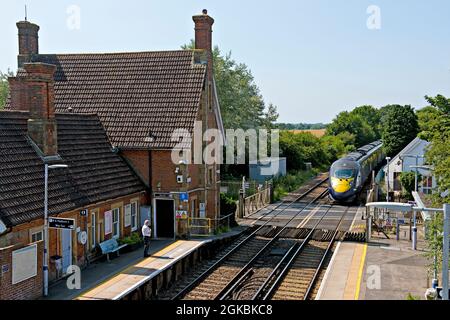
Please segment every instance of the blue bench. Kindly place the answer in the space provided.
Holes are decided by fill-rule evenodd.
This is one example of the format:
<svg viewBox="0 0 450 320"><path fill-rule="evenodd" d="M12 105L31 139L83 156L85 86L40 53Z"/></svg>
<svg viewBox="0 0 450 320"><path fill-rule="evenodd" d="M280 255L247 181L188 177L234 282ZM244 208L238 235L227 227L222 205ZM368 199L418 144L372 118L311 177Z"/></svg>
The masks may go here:
<svg viewBox="0 0 450 320"><path fill-rule="evenodd" d="M109 254L112 253L117 253L117 256L120 256L120 254L119 250L127 246L127 244L119 245L116 239L111 239L100 243L99 244L100 249L102 254L106 254L108 262L109 260L110 262Z"/></svg>

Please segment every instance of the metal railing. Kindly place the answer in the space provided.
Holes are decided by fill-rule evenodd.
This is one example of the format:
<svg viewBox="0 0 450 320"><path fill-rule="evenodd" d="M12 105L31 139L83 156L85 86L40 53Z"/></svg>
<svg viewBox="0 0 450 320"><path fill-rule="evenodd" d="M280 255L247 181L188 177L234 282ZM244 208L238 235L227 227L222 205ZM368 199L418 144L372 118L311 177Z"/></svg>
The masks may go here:
<svg viewBox="0 0 450 320"><path fill-rule="evenodd" d="M189 234L192 236L197 236L202 237L211 235L211 219L207 218L194 218L190 217L189 219L188 217L188 226Z"/></svg>
<svg viewBox="0 0 450 320"><path fill-rule="evenodd" d="M270 204L271 198L271 188L268 187L259 191L255 194L244 199L243 198L243 203L242 207L243 211L242 213L242 217L245 217L263 208L269 204Z"/></svg>
<svg viewBox="0 0 450 320"><path fill-rule="evenodd" d="M190 236L202 237L211 236L216 231L228 231L231 227L235 216L235 212L225 216L218 219L202 218L188 218L188 226Z"/></svg>

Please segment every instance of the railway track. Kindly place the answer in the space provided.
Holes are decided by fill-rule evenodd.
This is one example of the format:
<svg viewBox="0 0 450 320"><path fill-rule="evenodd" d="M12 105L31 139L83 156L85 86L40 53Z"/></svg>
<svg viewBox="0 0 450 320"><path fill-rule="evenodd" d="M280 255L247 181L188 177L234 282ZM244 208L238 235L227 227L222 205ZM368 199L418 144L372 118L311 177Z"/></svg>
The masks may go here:
<svg viewBox="0 0 450 320"><path fill-rule="evenodd" d="M350 208L346 208L341 217L334 230L321 230L318 223L308 236L298 245L293 247L291 251L286 253L277 266L265 280L252 297L253 300L306 300L312 298L316 292L316 285L323 274L323 270L327 265L335 246L335 242L344 238L345 232L339 231L339 227L347 214Z"/></svg>
<svg viewBox="0 0 450 320"><path fill-rule="evenodd" d="M203 300L216 299L222 294L235 279L248 270L249 266L253 265L266 251L274 247L274 245L280 241L280 235L286 231L288 225L292 221L304 210L324 197L328 191L324 186L329 178L327 177L291 201L281 203L264 215L258 219L269 218L261 226L255 227L253 231L248 235L239 239L223 254L213 261L202 267L190 277L192 281L184 281L183 287L180 291L178 286L171 292L178 292L171 297L172 300L181 299ZM272 221L284 211L300 200L309 202L302 208L286 223L284 227L276 227L268 225ZM167 298L167 294L163 298Z"/></svg>

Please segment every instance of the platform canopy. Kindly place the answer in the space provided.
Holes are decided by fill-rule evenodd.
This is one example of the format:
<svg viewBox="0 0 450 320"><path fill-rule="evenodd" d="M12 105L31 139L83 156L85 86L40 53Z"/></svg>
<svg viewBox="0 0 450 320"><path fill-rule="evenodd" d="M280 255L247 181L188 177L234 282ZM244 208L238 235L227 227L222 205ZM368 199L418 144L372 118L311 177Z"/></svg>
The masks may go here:
<svg viewBox="0 0 450 320"><path fill-rule="evenodd" d="M367 202L366 207L373 208L385 209L395 211L405 212L409 212L413 211L413 205L408 203L385 202L371 202L373 203L368 203Z"/></svg>

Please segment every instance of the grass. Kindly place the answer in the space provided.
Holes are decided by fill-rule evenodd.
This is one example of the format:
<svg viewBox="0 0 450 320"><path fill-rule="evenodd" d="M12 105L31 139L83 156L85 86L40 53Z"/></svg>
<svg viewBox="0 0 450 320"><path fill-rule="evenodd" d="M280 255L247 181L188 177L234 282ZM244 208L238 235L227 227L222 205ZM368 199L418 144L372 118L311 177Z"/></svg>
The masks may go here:
<svg viewBox="0 0 450 320"><path fill-rule="evenodd" d="M421 300L420 297L412 295L413 294L409 293L408 294L406 298L406 300L412 300L410 301L417 300Z"/></svg>
<svg viewBox="0 0 450 320"><path fill-rule="evenodd" d="M221 226L215 230L214 234L217 235L218 235L229 232L232 229L226 226Z"/></svg>
<svg viewBox="0 0 450 320"><path fill-rule="evenodd" d="M286 176L282 177L276 178L273 183L274 191L274 201L278 201L290 192L297 190L304 182L312 178L312 177L316 175L315 170L310 171L295 171L289 172Z"/></svg>

